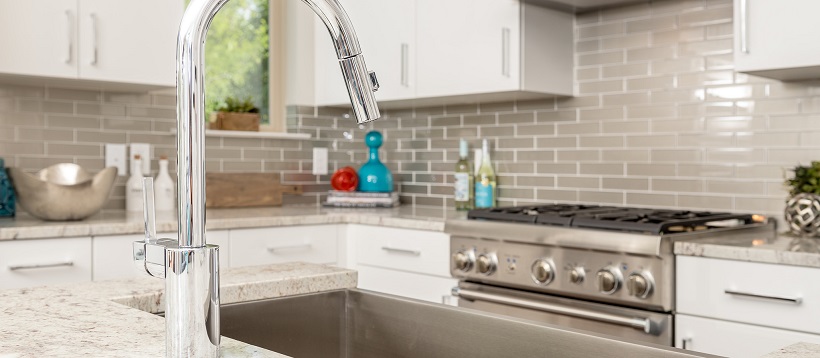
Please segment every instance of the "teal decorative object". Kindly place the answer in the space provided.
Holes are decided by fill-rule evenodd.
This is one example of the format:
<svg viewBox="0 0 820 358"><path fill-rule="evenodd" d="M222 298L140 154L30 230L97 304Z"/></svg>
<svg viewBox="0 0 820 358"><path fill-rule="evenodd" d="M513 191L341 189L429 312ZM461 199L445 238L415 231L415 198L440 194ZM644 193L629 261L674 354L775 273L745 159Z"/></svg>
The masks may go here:
<svg viewBox="0 0 820 358"><path fill-rule="evenodd" d="M377 131L371 131L365 135L365 143L369 148L369 160L360 168L358 173L359 177L358 191L365 192L393 192L393 181L392 174L388 168L380 161L378 153L378 148L382 146L383 142L383 138L381 133Z"/></svg>
<svg viewBox="0 0 820 358"><path fill-rule="evenodd" d="M0 217L15 217L15 194L7 173L5 167L3 158L0 158Z"/></svg>

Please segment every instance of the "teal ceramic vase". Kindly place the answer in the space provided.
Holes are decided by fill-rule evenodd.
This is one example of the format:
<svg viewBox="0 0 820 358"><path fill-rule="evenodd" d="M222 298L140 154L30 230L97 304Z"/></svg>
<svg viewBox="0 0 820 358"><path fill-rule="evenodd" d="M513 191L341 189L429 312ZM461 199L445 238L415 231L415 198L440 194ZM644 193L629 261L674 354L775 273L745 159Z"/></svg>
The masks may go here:
<svg viewBox="0 0 820 358"><path fill-rule="evenodd" d="M365 192L393 192L393 181L392 174L388 168L379 160L378 148L382 146L383 142L382 134L377 131L371 131L365 135L365 143L369 148L369 160L360 168L358 173L359 177L358 191Z"/></svg>
<svg viewBox="0 0 820 358"><path fill-rule="evenodd" d="M8 175L6 171L3 158L0 158L0 217L15 217L15 194Z"/></svg>

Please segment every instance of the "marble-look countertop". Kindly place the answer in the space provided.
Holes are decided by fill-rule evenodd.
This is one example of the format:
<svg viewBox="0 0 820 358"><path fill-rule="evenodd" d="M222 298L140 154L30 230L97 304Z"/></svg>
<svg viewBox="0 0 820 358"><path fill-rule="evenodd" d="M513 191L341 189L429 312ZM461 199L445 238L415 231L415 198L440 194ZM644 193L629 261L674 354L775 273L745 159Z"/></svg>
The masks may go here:
<svg viewBox="0 0 820 358"><path fill-rule="evenodd" d="M444 231L444 223L447 219L466 218L466 214L435 207L407 206L385 209L349 209L327 208L312 205L260 208L220 209L207 209L206 228L213 230L243 228L302 225L335 224L349 223L437 231ZM58 222L41 221L24 213L15 218L0 219L0 241L10 240L136 234L145 232L142 213L119 211L99 214L82 221ZM177 232L176 211L173 212L157 212L157 232Z"/></svg>
<svg viewBox="0 0 820 358"><path fill-rule="evenodd" d="M145 277L135 279L104 281L92 283L7 290L0 291L0 357L54 357L58 356L87 357L162 357L165 349L165 319L152 313L161 312L164 305L164 281L159 279ZM225 269L221 274L221 303L232 303L357 287L357 275L355 271L327 266L301 263L283 264ZM220 352L222 357L286 357L280 354L222 336Z"/></svg>
<svg viewBox="0 0 820 358"><path fill-rule="evenodd" d="M777 351L768 354L760 358L813 358L820 357L820 345L816 344L801 342L782 348Z"/></svg>
<svg viewBox="0 0 820 358"><path fill-rule="evenodd" d="M799 266L820 268L820 239L814 238L801 238L782 233L773 238L759 237L753 235L748 237L720 237L687 241L686 240L675 242L674 251L676 255L694 256L774 264Z"/></svg>

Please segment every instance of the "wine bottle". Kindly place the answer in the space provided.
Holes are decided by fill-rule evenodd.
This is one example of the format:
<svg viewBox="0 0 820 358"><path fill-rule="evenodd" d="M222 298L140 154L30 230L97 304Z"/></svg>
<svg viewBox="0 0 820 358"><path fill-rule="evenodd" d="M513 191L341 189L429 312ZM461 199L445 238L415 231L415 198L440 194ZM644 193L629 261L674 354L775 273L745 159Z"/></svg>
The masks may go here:
<svg viewBox="0 0 820 358"><path fill-rule="evenodd" d="M460 158L456 165L455 171L454 192L455 206L457 210L470 210L473 206L473 195L472 191L474 178L472 166L468 158L468 149L467 142L463 139L460 140L459 153Z"/></svg>
<svg viewBox="0 0 820 358"><path fill-rule="evenodd" d="M484 138L482 148L482 162L479 168L478 173L475 179L475 207L480 208L491 208L496 206L496 176L493 168L491 164L487 140Z"/></svg>

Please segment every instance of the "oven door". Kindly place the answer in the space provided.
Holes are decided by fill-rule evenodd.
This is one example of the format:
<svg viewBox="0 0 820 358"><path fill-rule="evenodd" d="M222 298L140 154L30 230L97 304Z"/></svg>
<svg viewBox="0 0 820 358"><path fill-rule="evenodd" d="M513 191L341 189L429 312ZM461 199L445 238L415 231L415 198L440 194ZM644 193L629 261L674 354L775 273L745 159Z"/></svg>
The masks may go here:
<svg viewBox="0 0 820 358"><path fill-rule="evenodd" d="M458 306L492 313L505 315L553 325L605 334L628 340L646 342L669 346L673 345L673 318L672 314L654 312L559 297L501 288L461 281L454 293L458 298Z"/></svg>

